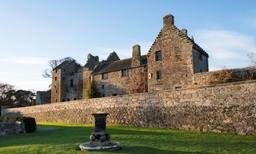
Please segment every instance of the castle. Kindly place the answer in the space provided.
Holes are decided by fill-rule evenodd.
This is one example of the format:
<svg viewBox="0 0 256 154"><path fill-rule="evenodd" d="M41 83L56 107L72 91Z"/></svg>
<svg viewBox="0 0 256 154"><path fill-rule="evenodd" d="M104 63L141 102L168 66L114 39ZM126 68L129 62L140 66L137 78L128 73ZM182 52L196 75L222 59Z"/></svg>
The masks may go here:
<svg viewBox="0 0 256 154"><path fill-rule="evenodd" d="M98 56L88 55L87 63L83 66L78 64L73 60L66 61L54 68L52 78L51 103L82 99L86 99L86 94L85 89L90 81L94 81L95 84L102 97L109 96L121 95L140 92L150 92L154 91L179 89L193 87L195 84L195 74L201 72L208 72L208 54L198 45L194 42L193 38L188 37L186 29L179 30L174 24L174 16L168 15L163 18L163 26L146 55L141 55L140 46L135 44L132 48L132 57L127 59L120 60L115 51L111 53L106 60L100 61Z"/></svg>

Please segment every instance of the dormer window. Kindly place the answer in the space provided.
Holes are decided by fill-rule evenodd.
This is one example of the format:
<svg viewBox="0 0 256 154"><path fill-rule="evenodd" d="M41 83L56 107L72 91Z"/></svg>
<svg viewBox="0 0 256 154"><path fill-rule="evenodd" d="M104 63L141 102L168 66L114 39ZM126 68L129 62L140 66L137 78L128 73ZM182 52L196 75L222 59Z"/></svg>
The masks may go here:
<svg viewBox="0 0 256 154"><path fill-rule="evenodd" d="M128 76L128 71L129 70L126 69L122 70L121 75L122 77L127 76Z"/></svg>
<svg viewBox="0 0 256 154"><path fill-rule="evenodd" d="M141 65L143 65L147 64L147 59L142 59L141 61Z"/></svg>
<svg viewBox="0 0 256 154"><path fill-rule="evenodd" d="M156 61L161 61L162 59L162 52L161 51L157 51L155 54L155 57Z"/></svg>
<svg viewBox="0 0 256 154"><path fill-rule="evenodd" d="M108 74L107 73L103 73L102 75L102 79L108 79Z"/></svg>

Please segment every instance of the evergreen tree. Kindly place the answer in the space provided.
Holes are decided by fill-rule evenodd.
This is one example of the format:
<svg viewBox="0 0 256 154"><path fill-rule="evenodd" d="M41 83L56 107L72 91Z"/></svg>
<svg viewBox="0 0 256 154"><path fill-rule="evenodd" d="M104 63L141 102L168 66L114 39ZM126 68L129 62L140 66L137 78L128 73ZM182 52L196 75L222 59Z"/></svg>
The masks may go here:
<svg viewBox="0 0 256 154"><path fill-rule="evenodd" d="M95 98L100 97L100 93L97 89L95 83L92 81L91 80L87 86L86 92L86 96L88 99L93 98Z"/></svg>

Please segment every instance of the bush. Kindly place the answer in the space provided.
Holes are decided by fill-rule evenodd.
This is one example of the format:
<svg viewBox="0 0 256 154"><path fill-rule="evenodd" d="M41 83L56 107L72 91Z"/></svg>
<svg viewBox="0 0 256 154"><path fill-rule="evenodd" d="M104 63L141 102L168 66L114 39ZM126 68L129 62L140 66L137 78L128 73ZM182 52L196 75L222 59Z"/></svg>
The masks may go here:
<svg viewBox="0 0 256 154"><path fill-rule="evenodd" d="M213 84L219 84L224 83L233 82L237 81L236 75L234 71L235 70L229 69L223 69L223 70L216 72L210 75L209 79L208 80L208 81L210 85Z"/></svg>
<svg viewBox="0 0 256 154"><path fill-rule="evenodd" d="M26 132L35 132L36 130L36 123L35 119L31 117L27 117L13 116L4 116L0 117L0 122L13 122L20 121L24 123L25 124L25 128Z"/></svg>
<svg viewBox="0 0 256 154"><path fill-rule="evenodd" d="M26 132L35 132L36 130L36 122L34 118L30 117L23 117L22 123L23 122L25 124L25 128Z"/></svg>
<svg viewBox="0 0 256 154"><path fill-rule="evenodd" d="M100 93L97 89L95 83L92 81L88 83L86 91L86 96L88 99L93 98L95 98L100 97Z"/></svg>
<svg viewBox="0 0 256 154"><path fill-rule="evenodd" d="M219 71L211 73L209 77L208 78L205 83L208 85L219 84L233 82L243 81L254 80L256 79L256 71L254 67L250 67L252 68L241 69L243 70L227 69L225 68Z"/></svg>

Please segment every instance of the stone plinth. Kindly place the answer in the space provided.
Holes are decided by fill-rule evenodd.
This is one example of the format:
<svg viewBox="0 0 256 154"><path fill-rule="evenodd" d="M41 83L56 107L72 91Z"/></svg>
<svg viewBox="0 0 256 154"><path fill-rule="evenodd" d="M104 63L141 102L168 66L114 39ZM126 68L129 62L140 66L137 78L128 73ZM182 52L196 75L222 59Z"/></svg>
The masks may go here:
<svg viewBox="0 0 256 154"><path fill-rule="evenodd" d="M108 114L109 113L93 113L95 114L91 114L95 117L95 128L90 137L90 142L83 143L79 145L79 146L82 151L109 151L120 150L120 143L118 142L111 142L110 139L110 135L106 129L106 118Z"/></svg>

